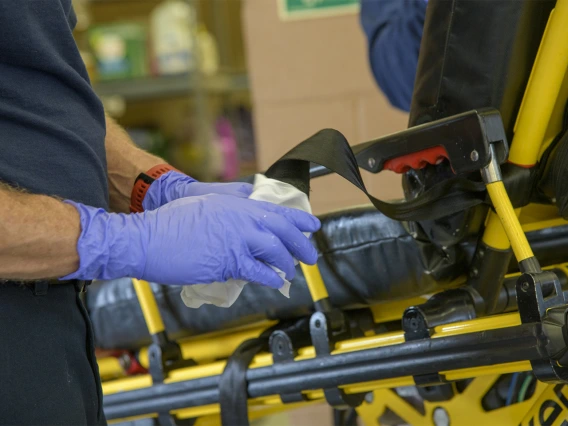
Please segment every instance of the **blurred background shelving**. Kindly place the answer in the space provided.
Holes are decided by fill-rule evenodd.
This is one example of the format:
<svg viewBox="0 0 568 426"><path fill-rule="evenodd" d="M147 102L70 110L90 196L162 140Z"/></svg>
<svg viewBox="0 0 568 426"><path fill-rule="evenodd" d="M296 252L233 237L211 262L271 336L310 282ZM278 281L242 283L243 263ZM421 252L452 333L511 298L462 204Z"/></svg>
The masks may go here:
<svg viewBox="0 0 568 426"><path fill-rule="evenodd" d="M241 23L241 0L73 0L78 22L74 34L88 71L95 91L103 102L106 112L124 126L137 144L161 156L181 170L201 180L230 180L240 176L254 173L257 168L249 86Z"/></svg>
<svg viewBox="0 0 568 426"><path fill-rule="evenodd" d="M130 79L123 79L99 82L94 84L94 89L100 97L119 96L123 98L127 101L134 101L172 97L186 96L198 90L203 90L209 94L220 95L243 91L248 91L248 79L246 73L227 73L204 77L202 81L196 80L193 76L185 74L171 76L155 77L145 77ZM109 0L96 0L99 1L111 1Z"/></svg>

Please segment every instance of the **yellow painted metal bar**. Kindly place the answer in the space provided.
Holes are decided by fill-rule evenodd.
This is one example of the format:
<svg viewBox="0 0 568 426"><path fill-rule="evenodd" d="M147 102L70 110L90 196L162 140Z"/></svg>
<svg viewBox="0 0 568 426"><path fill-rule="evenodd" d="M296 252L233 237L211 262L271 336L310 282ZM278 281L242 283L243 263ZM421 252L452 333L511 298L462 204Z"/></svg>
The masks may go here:
<svg viewBox="0 0 568 426"><path fill-rule="evenodd" d="M102 380L107 380L116 378L124 376L125 374L124 370L118 359L114 357L106 357L102 358L98 358L97 361L100 376Z"/></svg>
<svg viewBox="0 0 568 426"><path fill-rule="evenodd" d="M527 223L528 224L522 224L522 228L525 233L543 229L553 228L555 227L568 225L568 221L565 220L565 219L559 218L552 219L543 221Z"/></svg>
<svg viewBox="0 0 568 426"><path fill-rule="evenodd" d="M514 136L509 155L509 161L522 166L531 166L536 163L555 107L559 108L557 101L568 66L568 11L568 0L558 0L555 9L551 15L544 34L541 43L517 118ZM491 212L488 217L485 231L482 240L488 246L497 249L509 249L509 242L497 215Z"/></svg>
<svg viewBox="0 0 568 426"><path fill-rule="evenodd" d="M559 219L558 209L556 205L533 204L535 203L522 207L522 214L519 215L519 219L523 227L529 224L546 223L552 220ZM564 222L568 223L568 221Z"/></svg>
<svg viewBox="0 0 568 426"><path fill-rule="evenodd" d="M540 46L517 119L514 140L512 144L509 156L510 161L518 165L531 166L537 162L541 145L544 139L549 122L568 67L568 6L568 0L558 0L550 18L541 42Z"/></svg>
<svg viewBox="0 0 568 426"><path fill-rule="evenodd" d="M433 338L445 337L470 333L490 330L508 327L513 327L521 324L519 313L514 313L504 314L481 318L473 320L443 325L435 327L434 331Z"/></svg>
<svg viewBox="0 0 568 426"><path fill-rule="evenodd" d="M306 280L307 285L311 295L313 302L319 301L328 297L328 293L322 278L321 274L317 265L306 265L302 263L301 266L302 271Z"/></svg>
<svg viewBox="0 0 568 426"><path fill-rule="evenodd" d="M524 232L521 226L516 213L507 194L505 187L502 181L498 181L487 185L487 189L498 216L510 242L517 261L520 262L534 256Z"/></svg>
<svg viewBox="0 0 568 426"><path fill-rule="evenodd" d="M415 385L414 378L411 376L402 377L391 379L387 379L360 383L341 387L345 392L347 394L351 394L368 392L372 390L379 389L402 387Z"/></svg>
<svg viewBox="0 0 568 426"><path fill-rule="evenodd" d="M207 335L210 338L190 339L183 340L179 342L182 353L183 359L192 359L197 362L209 361L217 359L228 358L243 341L257 337L273 323L267 323L257 328L224 335L213 336ZM148 351L146 347L140 350L138 357L140 364L146 368L148 367Z"/></svg>
<svg viewBox="0 0 568 426"><path fill-rule="evenodd" d="M136 279L131 279L135 290L150 334L154 335L165 330L161 315L158 308L155 297L148 282Z"/></svg>
<svg viewBox="0 0 568 426"><path fill-rule="evenodd" d="M488 218L482 238L483 243L489 247L498 250L508 250L510 247L510 242L497 214L492 211L489 211Z"/></svg>
<svg viewBox="0 0 568 426"><path fill-rule="evenodd" d="M519 361L521 362L516 362L504 364L499 364L492 366L477 367L463 370L445 371L439 372L449 381L460 380L487 375L502 374L506 374L533 370L530 361Z"/></svg>
<svg viewBox="0 0 568 426"><path fill-rule="evenodd" d="M116 380L108 381L102 383L103 394L107 395L139 389L146 388L152 386L153 382L151 376L148 374L144 375L132 376Z"/></svg>
<svg viewBox="0 0 568 426"><path fill-rule="evenodd" d="M390 301L387 303L381 303L370 307L373 317L374 323L382 323L391 321L400 320L405 310L409 307L423 303L429 298L425 297L415 297L411 299L397 300Z"/></svg>
<svg viewBox="0 0 568 426"><path fill-rule="evenodd" d="M357 351L367 349L392 345L397 344L404 343L404 332L392 332L390 333L385 333L374 336L352 339L337 343L335 349L331 354L333 355Z"/></svg>

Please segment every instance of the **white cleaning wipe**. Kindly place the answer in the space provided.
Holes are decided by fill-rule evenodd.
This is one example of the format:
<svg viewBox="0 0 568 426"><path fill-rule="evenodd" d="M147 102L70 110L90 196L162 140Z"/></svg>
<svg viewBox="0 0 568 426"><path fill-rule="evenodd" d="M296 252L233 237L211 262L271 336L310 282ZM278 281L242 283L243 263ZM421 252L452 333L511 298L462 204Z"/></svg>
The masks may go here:
<svg viewBox="0 0 568 426"><path fill-rule="evenodd" d="M204 304L212 304L216 306L228 308L234 303L242 291L247 282L242 280L230 280L226 282L216 282L208 284L198 284L183 287L181 294L182 299L185 305L191 308L198 308ZM256 174L254 182L253 191L249 198L254 200L265 201L284 206L298 209L311 213L311 208L308 197L302 192L293 186L289 184L276 180L268 178L261 174ZM285 274L277 268L271 266L284 281L284 285L278 290L285 296L289 298L289 292L291 283L285 279Z"/></svg>

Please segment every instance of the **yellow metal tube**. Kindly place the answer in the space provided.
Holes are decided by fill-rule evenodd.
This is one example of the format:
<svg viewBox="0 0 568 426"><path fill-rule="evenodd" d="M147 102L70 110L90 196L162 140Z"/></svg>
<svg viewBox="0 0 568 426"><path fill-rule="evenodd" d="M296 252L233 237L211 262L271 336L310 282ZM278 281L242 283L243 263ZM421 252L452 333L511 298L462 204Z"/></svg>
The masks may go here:
<svg viewBox="0 0 568 426"><path fill-rule="evenodd" d="M161 315L158 308L155 297L148 282L136 279L131 279L135 290L150 334L154 335L165 330Z"/></svg>
<svg viewBox="0 0 568 426"><path fill-rule="evenodd" d="M482 239L483 243L489 247L498 250L508 250L510 247L510 243L506 233L500 220L498 215L492 211L490 211L488 217Z"/></svg>
<svg viewBox="0 0 568 426"><path fill-rule="evenodd" d="M246 340L258 337L263 331L269 327L272 322L268 322L257 328L228 334L215 336L207 335L202 338L196 339L183 339L179 343L182 353L183 359L192 359L197 362L202 362L229 357L242 342ZM148 348L142 348L138 355L138 359L141 365L146 368L148 367Z"/></svg>
<svg viewBox="0 0 568 426"><path fill-rule="evenodd" d="M440 372L448 381L461 380L486 375L505 374L528 371L532 370L530 361L521 361L505 364L499 364L492 366L477 367L468 369Z"/></svg>
<svg viewBox="0 0 568 426"><path fill-rule="evenodd" d="M99 374L102 380L106 380L113 379L124 376L125 372L118 359L114 357L106 357L102 358L97 358L97 362L99 370Z"/></svg>
<svg viewBox="0 0 568 426"><path fill-rule="evenodd" d="M541 147L545 142L547 130L555 107L564 109L564 103L557 103L557 99L561 90L568 66L568 13L568 0L558 0L555 9L551 15L541 42L539 49L517 118L514 136L509 155L509 161L515 164L523 166L533 166L537 162ZM490 213L482 241L488 246L497 249L509 249L509 242L498 218L495 214Z"/></svg>
<svg viewBox="0 0 568 426"><path fill-rule="evenodd" d="M429 298L425 297L416 297L411 299L395 300L371 306L370 309L375 323L382 323L396 320L400 320L405 310L409 307L423 303Z"/></svg>
<svg viewBox="0 0 568 426"><path fill-rule="evenodd" d="M527 223L528 224L522 224L522 228L525 233L545 229L552 228L560 226L568 225L568 221L564 219L560 218L555 218L557 219L552 219L543 221Z"/></svg>
<svg viewBox="0 0 568 426"><path fill-rule="evenodd" d="M146 388L152 386L152 379L150 374L143 375L133 376L115 380L104 382L102 384L103 395L108 395L116 393L129 391L137 389Z"/></svg>
<svg viewBox="0 0 568 426"><path fill-rule="evenodd" d="M321 274L317 265L306 265L302 263L301 268L305 278L311 296L314 303L319 301L328 297L328 293L322 278Z"/></svg>
<svg viewBox="0 0 568 426"><path fill-rule="evenodd" d="M534 256L525 234L521 226L516 213L507 194L505 187L502 181L498 181L487 185L487 189L498 216L510 242L517 261L519 262Z"/></svg>
<svg viewBox="0 0 568 426"><path fill-rule="evenodd" d="M434 331L433 338L445 337L464 334L516 326L521 324L520 318L518 313L512 313L508 314L505 314L493 316L467 321L443 325L435 327Z"/></svg>
<svg viewBox="0 0 568 426"><path fill-rule="evenodd" d="M532 72L518 116L515 130L515 134L508 160L518 165L531 166L537 162L541 144L544 139L549 121L556 103L568 65L568 4L568 0L558 0L547 25Z"/></svg>

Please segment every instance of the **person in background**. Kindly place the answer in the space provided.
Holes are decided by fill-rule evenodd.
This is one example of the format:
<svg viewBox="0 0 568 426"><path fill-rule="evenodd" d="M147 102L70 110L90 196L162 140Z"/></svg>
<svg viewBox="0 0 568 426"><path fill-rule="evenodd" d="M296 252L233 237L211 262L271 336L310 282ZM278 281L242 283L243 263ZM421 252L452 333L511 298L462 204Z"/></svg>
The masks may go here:
<svg viewBox="0 0 568 426"><path fill-rule="evenodd" d="M424 22L427 4L427 0L361 0L361 25L368 39L370 64L374 76L379 86L393 106L404 111L409 111L412 97Z"/></svg>

